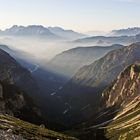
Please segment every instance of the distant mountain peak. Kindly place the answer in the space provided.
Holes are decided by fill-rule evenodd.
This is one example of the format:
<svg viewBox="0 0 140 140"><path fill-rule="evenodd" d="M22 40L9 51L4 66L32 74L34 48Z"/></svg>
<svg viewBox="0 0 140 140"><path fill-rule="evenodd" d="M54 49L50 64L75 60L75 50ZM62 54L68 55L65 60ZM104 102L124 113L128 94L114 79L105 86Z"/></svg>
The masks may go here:
<svg viewBox="0 0 140 140"><path fill-rule="evenodd" d="M36 25L22 26L15 25L13 26L12 27L7 29L2 32L1 31L1 35L7 35L22 36L38 36L47 37L51 39L57 39L61 37L59 37L48 30L48 28L43 27L45 26L40 25Z"/></svg>
<svg viewBox="0 0 140 140"><path fill-rule="evenodd" d="M77 39L82 37L86 37L86 35L76 32L72 30L66 30L62 28L57 26L55 27L45 27L42 25L31 25L25 26L15 25L11 26L13 27L8 28L3 31L0 31L0 35L6 35L23 36L33 36L48 37L50 39L71 39L69 40Z"/></svg>
<svg viewBox="0 0 140 140"><path fill-rule="evenodd" d="M84 37L88 36L81 33L75 32L77 31L70 30L66 30L60 27L56 26L57 27L48 27L49 30L53 33L64 38L71 39L76 39Z"/></svg>
<svg viewBox="0 0 140 140"><path fill-rule="evenodd" d="M123 36L121 35L125 36L123 35L132 36L139 34L140 32L140 27L133 27L131 28L122 29L116 30L112 30L111 34L114 35L121 36L119 35Z"/></svg>

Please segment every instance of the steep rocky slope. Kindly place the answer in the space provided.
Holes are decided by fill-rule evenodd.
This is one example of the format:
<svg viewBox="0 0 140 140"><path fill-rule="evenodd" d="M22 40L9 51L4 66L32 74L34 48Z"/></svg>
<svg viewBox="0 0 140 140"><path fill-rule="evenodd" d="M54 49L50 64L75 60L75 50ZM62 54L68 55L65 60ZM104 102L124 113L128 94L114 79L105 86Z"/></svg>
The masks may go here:
<svg viewBox="0 0 140 140"><path fill-rule="evenodd" d="M118 75L125 67L138 61L140 61L140 43L136 43L129 46L116 50L110 52L102 58L91 64L80 69L72 79L61 89L60 94L64 101L68 103L71 107L67 112L66 118L70 115L68 114L72 114L76 117L73 118L83 118L91 116L95 109L96 112L96 106L98 106L102 91L115 80ZM79 115L79 117L75 116Z"/></svg>
<svg viewBox="0 0 140 140"><path fill-rule="evenodd" d="M2 81L9 84L14 84L22 90L24 91L37 102L39 102L40 96L40 92L38 87L35 81L32 77L30 72L26 69L21 66L16 60L12 58L9 54L4 51L0 49L0 81Z"/></svg>
<svg viewBox="0 0 140 140"><path fill-rule="evenodd" d="M102 94L102 98L105 99L104 101L102 100L103 107L108 108L112 106L117 106L122 107L126 104L131 101L136 97L140 95L140 90L139 86L140 80L140 65L136 64L138 65L132 65L125 69L125 71L120 74L115 82L115 83L108 91L108 89Z"/></svg>
<svg viewBox="0 0 140 140"><path fill-rule="evenodd" d="M108 85L108 83L112 82L121 71L127 66L135 62L140 60L140 43L136 43L131 45L120 49L109 52L107 55L93 63L80 69L73 78L72 81L76 82L76 84L78 84L90 87L94 87Z"/></svg>
<svg viewBox="0 0 140 140"><path fill-rule="evenodd" d="M108 139L113 140L124 140L122 139L130 140L139 140L140 138L140 114L140 98L138 97L134 99L135 100L125 106L124 107L116 116L110 124L104 128L106 131L105 135Z"/></svg>
<svg viewBox="0 0 140 140"><path fill-rule="evenodd" d="M26 70L26 69L22 67L7 53L2 50L0 50L0 113L5 114L9 114L20 118L24 120L39 124L43 122L42 116L40 111L35 103L37 102L34 101L38 101L37 104L39 101L37 100L33 100L33 98L39 97L39 92L38 88L36 84L31 76L30 72Z"/></svg>
<svg viewBox="0 0 140 140"><path fill-rule="evenodd" d="M119 75L112 85L105 90L102 94L102 95L100 103L100 107L97 108L97 114L92 117L92 119L80 124L79 128L79 137L83 140L89 140L93 139L104 140L132 140L136 139L136 140L140 138L140 114L139 116L140 110L140 64L134 64L129 66L122 72Z"/></svg>
<svg viewBox="0 0 140 140"><path fill-rule="evenodd" d="M38 107L34 104L32 100L25 92L21 90L17 87L15 85L4 82L0 82L0 114L8 114L14 116L15 116L24 120L34 123L38 124L43 123L44 123L41 113Z"/></svg>
<svg viewBox="0 0 140 140"><path fill-rule="evenodd" d="M112 140L114 140L121 139L119 140L125 139L130 140L135 139L139 139L140 137L140 114L139 116L140 110L140 65L138 64L134 65L132 65L128 67L125 71L120 74L117 80L113 86L112 87L112 88L104 92L102 96L103 100L102 101L102 105L103 109L104 107L108 108L113 107L120 110L118 112L112 120L110 124L105 128L106 130L106 137Z"/></svg>

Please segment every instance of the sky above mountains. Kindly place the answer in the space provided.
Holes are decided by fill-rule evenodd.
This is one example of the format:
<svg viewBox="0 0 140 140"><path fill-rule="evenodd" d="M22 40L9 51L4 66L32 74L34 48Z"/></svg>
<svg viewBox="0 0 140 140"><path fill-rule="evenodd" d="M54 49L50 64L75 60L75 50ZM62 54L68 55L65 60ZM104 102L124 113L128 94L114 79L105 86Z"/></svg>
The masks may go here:
<svg viewBox="0 0 140 140"><path fill-rule="evenodd" d="M0 10L1 8L0 17L0 29L4 29L13 25L25 25L40 24L46 26L59 26L63 27L67 29L73 29L80 32L83 32L95 30L95 31L102 30L106 31L118 28L124 28L136 26L140 26L139 14L140 12L140 0L0 0Z"/></svg>

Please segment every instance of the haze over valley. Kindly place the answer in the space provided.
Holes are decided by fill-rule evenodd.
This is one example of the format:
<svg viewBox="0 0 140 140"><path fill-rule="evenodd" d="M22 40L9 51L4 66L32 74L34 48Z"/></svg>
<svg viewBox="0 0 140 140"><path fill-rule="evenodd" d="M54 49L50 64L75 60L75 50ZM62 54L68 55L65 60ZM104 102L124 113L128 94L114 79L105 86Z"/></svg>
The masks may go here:
<svg viewBox="0 0 140 140"><path fill-rule="evenodd" d="M60 1L56 0L39 0L33 0L27 1L15 0L11 1L5 0L0 0L1 4L0 25L0 140L140 140L140 45L140 22L138 18L140 11L139 7L140 3L138 0L86 0L73 0L69 1L65 0Z"/></svg>

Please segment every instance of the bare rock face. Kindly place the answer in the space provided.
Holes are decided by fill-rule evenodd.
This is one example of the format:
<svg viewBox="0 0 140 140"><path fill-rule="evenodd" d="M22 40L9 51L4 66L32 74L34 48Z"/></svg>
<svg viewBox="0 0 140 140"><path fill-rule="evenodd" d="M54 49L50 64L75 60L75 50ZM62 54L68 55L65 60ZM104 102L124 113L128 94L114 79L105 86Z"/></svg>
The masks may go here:
<svg viewBox="0 0 140 140"><path fill-rule="evenodd" d="M115 83L112 87L111 89L107 90L102 94L102 98L106 100L102 101L103 107L108 108L112 106L124 106L128 103L132 101L135 97L140 96L140 65L138 64L136 65L134 64L125 69L118 77Z"/></svg>
<svg viewBox="0 0 140 140"><path fill-rule="evenodd" d="M104 112L104 116L103 114L102 119L111 114L113 114L110 110L112 108L114 108L114 118L113 116L111 120L110 118L110 123L105 127L106 131L105 135L106 135L107 138L112 140L115 139L139 139L140 129L140 103L140 64L133 64L125 69L118 77L117 79L112 86L105 90L103 94L102 93L101 107L101 111L106 110L106 113L103 111ZM111 112L110 114L109 111Z"/></svg>

